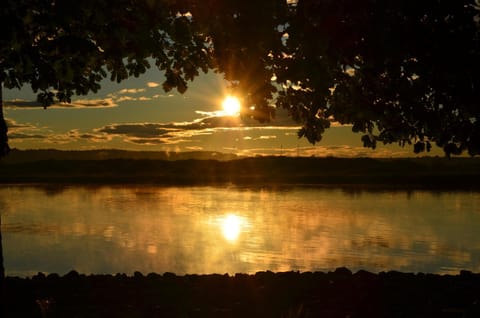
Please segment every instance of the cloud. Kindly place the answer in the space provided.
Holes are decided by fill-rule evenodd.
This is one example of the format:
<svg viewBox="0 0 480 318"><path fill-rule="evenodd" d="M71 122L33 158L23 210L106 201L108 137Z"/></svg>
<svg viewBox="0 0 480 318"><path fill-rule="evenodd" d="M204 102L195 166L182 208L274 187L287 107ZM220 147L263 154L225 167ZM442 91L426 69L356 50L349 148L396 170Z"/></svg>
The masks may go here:
<svg viewBox="0 0 480 318"><path fill-rule="evenodd" d="M105 99L82 99L74 100L70 103L55 103L47 107L49 108L109 108L118 106L116 102L111 98L107 98ZM21 109L35 109L44 107L44 105L36 101L25 100L19 99L9 100L4 102L5 107Z"/></svg>
<svg viewBox="0 0 480 318"><path fill-rule="evenodd" d="M116 98L116 102L121 103L119 102L130 101L134 101L138 99L130 96L122 96L118 98Z"/></svg>
<svg viewBox="0 0 480 318"><path fill-rule="evenodd" d="M218 129L228 127L238 127L238 124L234 118L205 118L191 122L173 123L120 123L107 125L94 130L94 134L105 134L111 136L122 137L125 141L138 144L169 144L185 142L192 142L191 138L195 136L205 135L209 135L213 133L213 129Z"/></svg>
<svg viewBox="0 0 480 318"><path fill-rule="evenodd" d="M112 99L110 98L106 98L108 99L91 99L73 100L72 103L66 103L56 104L49 107L58 108L109 108L118 106L116 102Z"/></svg>
<svg viewBox="0 0 480 318"><path fill-rule="evenodd" d="M66 144L79 141L98 142L105 142L111 140L111 136L106 134L92 133L82 133L78 130L72 130L66 133L54 133L47 127L40 127L34 124L28 123L19 123L11 119L5 119L9 130L8 136L10 141L16 144L26 143L33 140L37 144Z"/></svg>
<svg viewBox="0 0 480 318"><path fill-rule="evenodd" d="M16 144L20 144L34 140L35 143L38 144L44 143L45 144L65 144L70 142L73 140L62 134L56 134L49 132L41 132L43 131L35 132L23 132L21 131L17 132L16 131L9 133L8 137L10 141Z"/></svg>
<svg viewBox="0 0 480 318"><path fill-rule="evenodd" d="M354 125L352 124L342 124L337 121L333 121L331 122L330 123L330 128L339 127L351 127Z"/></svg>
<svg viewBox="0 0 480 318"><path fill-rule="evenodd" d="M145 145L149 145L168 144L172 144L172 142L168 142L169 140L170 139L160 138L140 138L133 137L129 138L125 138L124 141L136 144Z"/></svg>
<svg viewBox="0 0 480 318"><path fill-rule="evenodd" d="M154 88L159 86L160 84L157 82L147 82L147 86L150 88Z"/></svg>
<svg viewBox="0 0 480 318"><path fill-rule="evenodd" d="M38 139L44 140L47 139L50 133L47 129L43 127L39 127L33 124L29 123L19 123L14 120L10 119L6 119L6 123L9 131L8 134L8 138L11 140L15 140L21 143L23 140Z"/></svg>
<svg viewBox="0 0 480 318"><path fill-rule="evenodd" d="M153 95L147 94L147 88L125 88L108 94L106 98L96 99L73 99L71 103L56 103L47 107L50 108L106 108L117 107L118 103L138 101L143 102L161 98L173 97L173 94L155 94ZM35 100L14 99L10 100L4 101L4 106L9 108L22 109L35 109L42 108L45 106ZM160 85L158 82L147 82L147 87L150 88L154 88ZM146 95L139 95L144 94Z"/></svg>
<svg viewBox="0 0 480 318"><path fill-rule="evenodd" d="M115 101L119 103L121 102L130 101L148 101L153 99L150 97L142 96L138 97L126 96L121 96L115 99Z"/></svg>
<svg viewBox="0 0 480 318"><path fill-rule="evenodd" d="M171 128L171 124L149 123L131 123L129 124L113 124L97 129L96 132L98 132L113 135L118 135L134 137L139 138L156 138L159 136L166 135L172 132L174 129Z"/></svg>
<svg viewBox="0 0 480 318"><path fill-rule="evenodd" d="M48 133L42 136L43 140L42 141L47 144L53 144L57 145L60 144L64 144L62 145L80 142L95 143L105 143L112 140L112 136L106 134L86 132L82 132L77 129L68 131L67 133L53 134L55 133Z"/></svg>
<svg viewBox="0 0 480 318"><path fill-rule="evenodd" d="M204 129L196 123L129 123L123 124L111 124L97 129L93 132L122 138L126 142L145 145L168 144L176 144L186 142L193 142L192 137L202 135L207 135L212 133L209 129Z"/></svg>
<svg viewBox="0 0 480 318"><path fill-rule="evenodd" d="M15 131L13 130L28 129L34 129L38 128L34 125L29 123L18 123L14 120L6 118L5 121L10 132Z"/></svg>
<svg viewBox="0 0 480 318"><path fill-rule="evenodd" d="M137 96L142 93L146 93L147 89L143 88L127 88L108 94L107 96L117 103L129 101L149 101L155 99L169 97L175 96L172 94L160 94ZM150 89L159 85L159 84L155 82L148 82L147 85Z"/></svg>
<svg viewBox="0 0 480 318"><path fill-rule="evenodd" d="M152 99L164 98L168 98L176 96L173 94L156 94L152 96Z"/></svg>
<svg viewBox="0 0 480 318"><path fill-rule="evenodd" d="M195 129L215 128L218 127L228 128L237 127L243 127L243 124L239 117L226 116L224 117L209 117L203 118L193 122L190 126L195 127Z"/></svg>
<svg viewBox="0 0 480 318"><path fill-rule="evenodd" d="M155 137L159 135L163 135L168 133L198 130L206 130L218 128L242 128L241 123L237 117L207 117L188 122L156 123L151 123L147 122L143 123L125 123L108 125L98 129L97 131L111 134L124 135L132 135L136 137Z"/></svg>
<svg viewBox="0 0 480 318"><path fill-rule="evenodd" d="M46 138L46 135L38 134L21 133L17 133L13 132L15 133L10 133L8 137L13 140L16 139L42 139Z"/></svg>
<svg viewBox="0 0 480 318"><path fill-rule="evenodd" d="M84 133L77 129L76 129L69 131L65 136L66 138L77 141L83 140L82 141L94 142L98 143L99 142L104 142L109 141L113 138L107 134L101 133Z"/></svg>
<svg viewBox="0 0 480 318"><path fill-rule="evenodd" d="M193 151L200 151L204 149L203 147L197 146L189 146L185 147L186 150Z"/></svg>
<svg viewBox="0 0 480 318"><path fill-rule="evenodd" d="M188 141L179 133L184 132L180 129L178 129L176 124L146 123L130 123L126 124L113 124L102 127L95 130L95 133L105 134L111 137L120 137L126 142L137 144L146 145L169 144L173 144Z"/></svg>
<svg viewBox="0 0 480 318"><path fill-rule="evenodd" d="M8 100L4 101L4 107L15 108L36 108L43 107L43 105L41 103L34 101L25 100L21 99L16 99L12 100Z"/></svg>
<svg viewBox="0 0 480 318"><path fill-rule="evenodd" d="M283 109L276 109L274 117L268 122L262 123L255 119L245 115L246 116L233 117L234 118L239 118L239 123L241 123L241 126L248 127L263 127L267 126L288 127L295 127L299 130L300 126L292 120L287 111ZM204 118L232 118L228 113L222 110L210 111L205 111L197 110L196 113L200 115Z"/></svg>
<svg viewBox="0 0 480 318"><path fill-rule="evenodd" d="M146 92L146 88L127 88L108 94L106 98L100 99L73 99L71 103L56 103L47 107L50 108L109 108L118 106L118 103L129 101L149 101L153 99L168 97L174 96L171 94L167 95L157 94L150 96L131 96ZM35 109L44 107L44 104L32 100L15 99L11 100L4 101L4 106L9 108L24 109ZM148 84L152 85L156 83L150 81ZM153 85L148 87L154 87Z"/></svg>
<svg viewBox="0 0 480 318"><path fill-rule="evenodd" d="M258 121L256 126L252 125L245 125L245 121L241 118L237 116L212 116L212 113L200 112L196 112L205 116L195 120L187 122L154 123L152 122L128 123L114 123L95 129L93 134L103 134L114 137L120 138L126 142L145 145L170 144L187 143L198 142L193 138L207 135L211 135L225 131L249 131L253 130L260 131L269 131L298 130L298 126L287 126L287 127L267 125L259 126ZM262 134L256 137L245 137L244 140L270 140L278 138L273 134Z"/></svg>
<svg viewBox="0 0 480 318"><path fill-rule="evenodd" d="M129 89L125 88L117 92L119 94L136 94L145 92L147 90L144 88L135 88Z"/></svg>
<svg viewBox="0 0 480 318"><path fill-rule="evenodd" d="M261 136L255 139L260 140L264 140L275 139L278 137L274 135L270 135L266 136Z"/></svg>
<svg viewBox="0 0 480 318"><path fill-rule="evenodd" d="M245 136L241 139L248 141L268 140L277 139L277 135L261 135L257 137L247 136ZM256 128L255 130L260 131L270 129L274 130L278 130L282 128L276 127L258 127L258 130ZM288 127L287 129L289 129ZM251 128L250 130L252 130Z"/></svg>

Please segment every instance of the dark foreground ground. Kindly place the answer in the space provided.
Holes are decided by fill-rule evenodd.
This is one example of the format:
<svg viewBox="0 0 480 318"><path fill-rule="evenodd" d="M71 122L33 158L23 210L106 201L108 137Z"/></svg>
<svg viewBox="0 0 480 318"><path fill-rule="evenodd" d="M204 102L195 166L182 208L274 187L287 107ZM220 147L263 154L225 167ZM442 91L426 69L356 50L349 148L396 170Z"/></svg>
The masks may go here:
<svg viewBox="0 0 480 318"><path fill-rule="evenodd" d="M415 274L392 272L375 274L363 271L352 274L348 269L341 268L329 273L303 273L291 272L283 273L261 272L254 275L238 274L234 276L222 275L195 275L177 276L173 274L155 274L143 275L137 272L134 276L118 275L97 275L87 276L72 272L62 277L54 274L47 276L40 274L31 278L6 278L2 317L289 317L480 317L480 275L464 271L454 276L447 275Z"/></svg>

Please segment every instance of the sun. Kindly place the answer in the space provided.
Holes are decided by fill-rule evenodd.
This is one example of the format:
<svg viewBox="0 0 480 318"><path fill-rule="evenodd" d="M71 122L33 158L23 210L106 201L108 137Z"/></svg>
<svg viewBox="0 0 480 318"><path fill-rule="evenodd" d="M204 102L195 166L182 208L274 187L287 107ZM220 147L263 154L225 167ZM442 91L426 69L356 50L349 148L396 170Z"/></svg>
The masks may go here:
<svg viewBox="0 0 480 318"><path fill-rule="evenodd" d="M228 96L223 100L222 105L224 113L228 116L236 116L240 113L241 105L239 99L233 96Z"/></svg>

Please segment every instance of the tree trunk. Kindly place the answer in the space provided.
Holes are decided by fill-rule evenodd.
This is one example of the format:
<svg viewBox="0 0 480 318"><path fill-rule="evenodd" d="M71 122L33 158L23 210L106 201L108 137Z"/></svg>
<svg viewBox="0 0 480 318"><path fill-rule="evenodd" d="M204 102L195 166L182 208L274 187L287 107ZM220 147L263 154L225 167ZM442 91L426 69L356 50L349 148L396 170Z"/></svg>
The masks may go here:
<svg viewBox="0 0 480 318"><path fill-rule="evenodd" d="M1 234L2 229L1 216L1 210L0 212L0 314L3 318L4 315L5 301L6 294L5 289L5 273L4 262L3 253L2 236L2 232Z"/></svg>
<svg viewBox="0 0 480 318"><path fill-rule="evenodd" d="M4 83L0 82L0 158L7 155L10 149L8 145L8 139L7 134L8 130L5 119L3 113L3 84ZM0 315L3 316L4 310L5 288L5 274L3 253L2 236L1 229L2 231L1 214L0 210Z"/></svg>
<svg viewBox="0 0 480 318"><path fill-rule="evenodd" d="M1 226L2 228L1 217L1 211L0 213L0 290L1 296L3 296L4 281L5 275L4 261L3 254L2 235L2 231ZM3 297L1 297L0 298L1 299L3 300Z"/></svg>
<svg viewBox="0 0 480 318"><path fill-rule="evenodd" d="M3 83L0 83L0 158L5 156L9 153L10 149L9 145L8 144L8 130L4 116L3 109Z"/></svg>

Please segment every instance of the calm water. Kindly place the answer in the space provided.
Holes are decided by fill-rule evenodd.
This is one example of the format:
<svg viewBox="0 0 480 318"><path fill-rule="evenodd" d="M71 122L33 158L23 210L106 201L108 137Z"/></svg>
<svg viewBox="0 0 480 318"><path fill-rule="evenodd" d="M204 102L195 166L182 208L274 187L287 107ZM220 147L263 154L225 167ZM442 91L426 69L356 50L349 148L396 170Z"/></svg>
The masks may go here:
<svg viewBox="0 0 480 318"><path fill-rule="evenodd" d="M480 273L480 192L381 191L347 191L337 188L301 188L273 189L251 188L130 186L124 187L54 187L0 186L0 206L6 275L28 276L39 272L64 274L73 269L83 273L132 273L137 270L146 273L152 272L199 273L252 273L263 270L280 271L327 271L344 265L356 272L360 268L372 271L396 270L414 272L456 273L462 268Z"/></svg>

